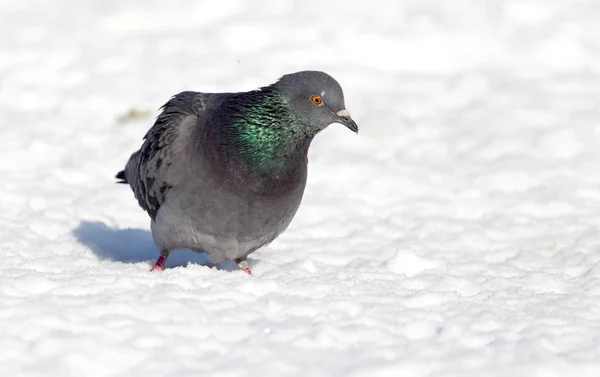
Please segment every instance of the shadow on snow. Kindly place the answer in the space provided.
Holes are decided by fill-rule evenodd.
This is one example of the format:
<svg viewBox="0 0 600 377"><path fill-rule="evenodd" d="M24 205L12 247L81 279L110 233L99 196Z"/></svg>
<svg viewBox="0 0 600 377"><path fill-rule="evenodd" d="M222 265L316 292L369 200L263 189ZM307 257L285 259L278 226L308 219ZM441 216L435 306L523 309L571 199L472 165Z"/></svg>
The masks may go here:
<svg viewBox="0 0 600 377"><path fill-rule="evenodd" d="M147 262L150 267L159 255L159 251L154 242L150 231L141 229L126 229L112 228L101 222L87 221L81 221L72 233L79 242L88 247L99 259L125 263L136 263ZM210 267L215 266L205 253L198 253L188 249L171 252L166 264L166 268L185 266L189 263L204 265ZM222 262L216 268L227 270L237 270L232 262Z"/></svg>

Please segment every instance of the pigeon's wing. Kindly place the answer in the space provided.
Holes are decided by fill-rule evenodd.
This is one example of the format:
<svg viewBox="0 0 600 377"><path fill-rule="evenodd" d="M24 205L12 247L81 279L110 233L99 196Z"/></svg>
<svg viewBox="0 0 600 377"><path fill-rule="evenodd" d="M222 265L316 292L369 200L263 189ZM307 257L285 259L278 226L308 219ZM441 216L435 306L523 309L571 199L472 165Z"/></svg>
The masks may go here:
<svg viewBox="0 0 600 377"><path fill-rule="evenodd" d="M192 92L188 91L177 94L161 107L161 111L154 124L144 137L144 142L140 150L132 155L124 171L125 180L129 183L140 206L154 219L168 192L185 178L187 164L185 151L191 142L190 135L197 122L199 117L208 107L214 94Z"/></svg>

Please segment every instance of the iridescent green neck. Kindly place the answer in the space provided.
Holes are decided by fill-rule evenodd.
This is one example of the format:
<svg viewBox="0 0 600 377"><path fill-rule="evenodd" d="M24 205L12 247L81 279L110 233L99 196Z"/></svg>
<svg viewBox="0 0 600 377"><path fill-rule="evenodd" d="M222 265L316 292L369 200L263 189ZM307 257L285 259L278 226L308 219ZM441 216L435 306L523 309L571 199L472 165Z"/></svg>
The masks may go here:
<svg viewBox="0 0 600 377"><path fill-rule="evenodd" d="M309 144L313 136L307 123L290 109L285 98L275 90L263 90L244 94L244 98L238 98L239 103L241 104L233 116L232 122L235 130L236 145L238 154L256 171L275 171L285 169L295 159L304 158Z"/></svg>

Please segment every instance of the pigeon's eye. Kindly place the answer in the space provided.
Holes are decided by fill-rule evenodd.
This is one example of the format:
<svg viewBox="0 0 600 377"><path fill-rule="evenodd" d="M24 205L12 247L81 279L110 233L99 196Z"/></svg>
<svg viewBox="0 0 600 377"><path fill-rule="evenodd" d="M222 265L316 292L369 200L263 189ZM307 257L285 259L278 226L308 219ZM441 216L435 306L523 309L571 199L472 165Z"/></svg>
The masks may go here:
<svg viewBox="0 0 600 377"><path fill-rule="evenodd" d="M316 105L320 105L322 104L322 100L320 96L316 95L313 95L311 98L311 102Z"/></svg>

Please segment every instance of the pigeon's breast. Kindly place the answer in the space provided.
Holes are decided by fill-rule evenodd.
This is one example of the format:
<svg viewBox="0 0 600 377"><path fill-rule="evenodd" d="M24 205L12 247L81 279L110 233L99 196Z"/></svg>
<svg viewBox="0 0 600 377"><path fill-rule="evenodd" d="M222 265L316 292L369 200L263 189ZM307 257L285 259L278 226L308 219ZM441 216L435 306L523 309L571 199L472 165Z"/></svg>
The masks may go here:
<svg viewBox="0 0 600 377"><path fill-rule="evenodd" d="M182 186L171 189L169 196L161 208L153 225L153 234L158 245L166 249L185 248L206 251L215 262L225 259L236 259L247 255L272 241L287 228L299 207L306 183L306 164L294 173L293 178L273 176L261 182L249 181L244 185L232 180L223 180L217 176L203 171L202 176L190 179Z"/></svg>

